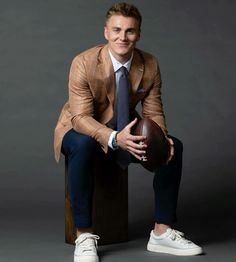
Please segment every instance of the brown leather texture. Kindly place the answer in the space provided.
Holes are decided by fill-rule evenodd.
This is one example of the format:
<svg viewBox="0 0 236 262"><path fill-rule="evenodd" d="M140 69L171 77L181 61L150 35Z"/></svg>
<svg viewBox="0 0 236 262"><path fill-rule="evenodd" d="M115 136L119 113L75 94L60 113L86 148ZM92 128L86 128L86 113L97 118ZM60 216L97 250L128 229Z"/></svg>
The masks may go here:
<svg viewBox="0 0 236 262"><path fill-rule="evenodd" d="M138 122L135 126L132 132L132 134L140 136L147 136L143 143L147 144L146 155L145 154L147 161L140 161L141 164L148 170L152 172L156 170L161 165L166 163L169 157L170 151L170 147L168 142L164 133L157 123L153 121L150 119L142 119L138 121Z"/></svg>

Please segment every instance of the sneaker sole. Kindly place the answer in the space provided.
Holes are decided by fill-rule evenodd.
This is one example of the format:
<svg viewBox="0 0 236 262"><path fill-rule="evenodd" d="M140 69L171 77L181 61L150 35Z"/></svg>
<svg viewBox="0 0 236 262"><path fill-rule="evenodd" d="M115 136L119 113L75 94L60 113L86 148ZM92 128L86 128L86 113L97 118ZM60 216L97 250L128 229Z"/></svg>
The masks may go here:
<svg viewBox="0 0 236 262"><path fill-rule="evenodd" d="M202 249L201 247L192 249L177 249L160 245L153 244L149 244L148 242L147 249L147 250L152 252L163 253L180 256L190 256L199 255L203 253Z"/></svg>
<svg viewBox="0 0 236 262"><path fill-rule="evenodd" d="M74 256L74 262L99 262L99 260L98 256Z"/></svg>

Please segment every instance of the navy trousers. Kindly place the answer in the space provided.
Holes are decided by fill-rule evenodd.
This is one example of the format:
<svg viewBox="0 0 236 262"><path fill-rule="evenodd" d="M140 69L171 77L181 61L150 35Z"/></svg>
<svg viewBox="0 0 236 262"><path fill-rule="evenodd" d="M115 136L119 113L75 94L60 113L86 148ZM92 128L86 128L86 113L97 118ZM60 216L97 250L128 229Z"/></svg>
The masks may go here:
<svg viewBox="0 0 236 262"><path fill-rule="evenodd" d="M97 141L90 137L79 133L71 129L64 136L62 144L62 152L68 160L68 188L70 196L73 217L75 226L78 228L92 227L92 202L94 185L93 166L93 160L98 154L110 161L115 161L115 152L111 150L105 155ZM154 174L153 185L155 196L155 222L172 225L176 220L176 210L182 170L182 158L183 146L181 141L176 138L169 136L173 139L174 145L174 156L169 163L160 167Z"/></svg>

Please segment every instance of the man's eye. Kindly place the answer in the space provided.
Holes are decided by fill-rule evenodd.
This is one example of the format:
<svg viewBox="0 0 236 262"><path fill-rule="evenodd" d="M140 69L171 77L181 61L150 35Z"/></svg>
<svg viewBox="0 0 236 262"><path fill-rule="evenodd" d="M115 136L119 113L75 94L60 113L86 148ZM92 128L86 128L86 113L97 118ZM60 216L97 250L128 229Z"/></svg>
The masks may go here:
<svg viewBox="0 0 236 262"><path fill-rule="evenodd" d="M129 34L134 34L135 32L135 30L131 29L126 32Z"/></svg>
<svg viewBox="0 0 236 262"><path fill-rule="evenodd" d="M113 31L114 32L118 32L121 31L117 28L114 28Z"/></svg>

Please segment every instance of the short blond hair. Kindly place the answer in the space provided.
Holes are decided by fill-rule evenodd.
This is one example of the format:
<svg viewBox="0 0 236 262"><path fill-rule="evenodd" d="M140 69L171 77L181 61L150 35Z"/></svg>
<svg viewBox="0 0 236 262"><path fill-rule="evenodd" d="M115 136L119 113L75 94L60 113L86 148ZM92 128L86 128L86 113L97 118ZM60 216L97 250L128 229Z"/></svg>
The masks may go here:
<svg viewBox="0 0 236 262"><path fill-rule="evenodd" d="M138 23L139 29L140 31L141 29L142 18L141 14L136 6L123 2L119 3L117 3L111 6L109 10L107 11L106 16L106 21L108 21L111 16L115 14L120 14L126 17L132 17L136 19Z"/></svg>

